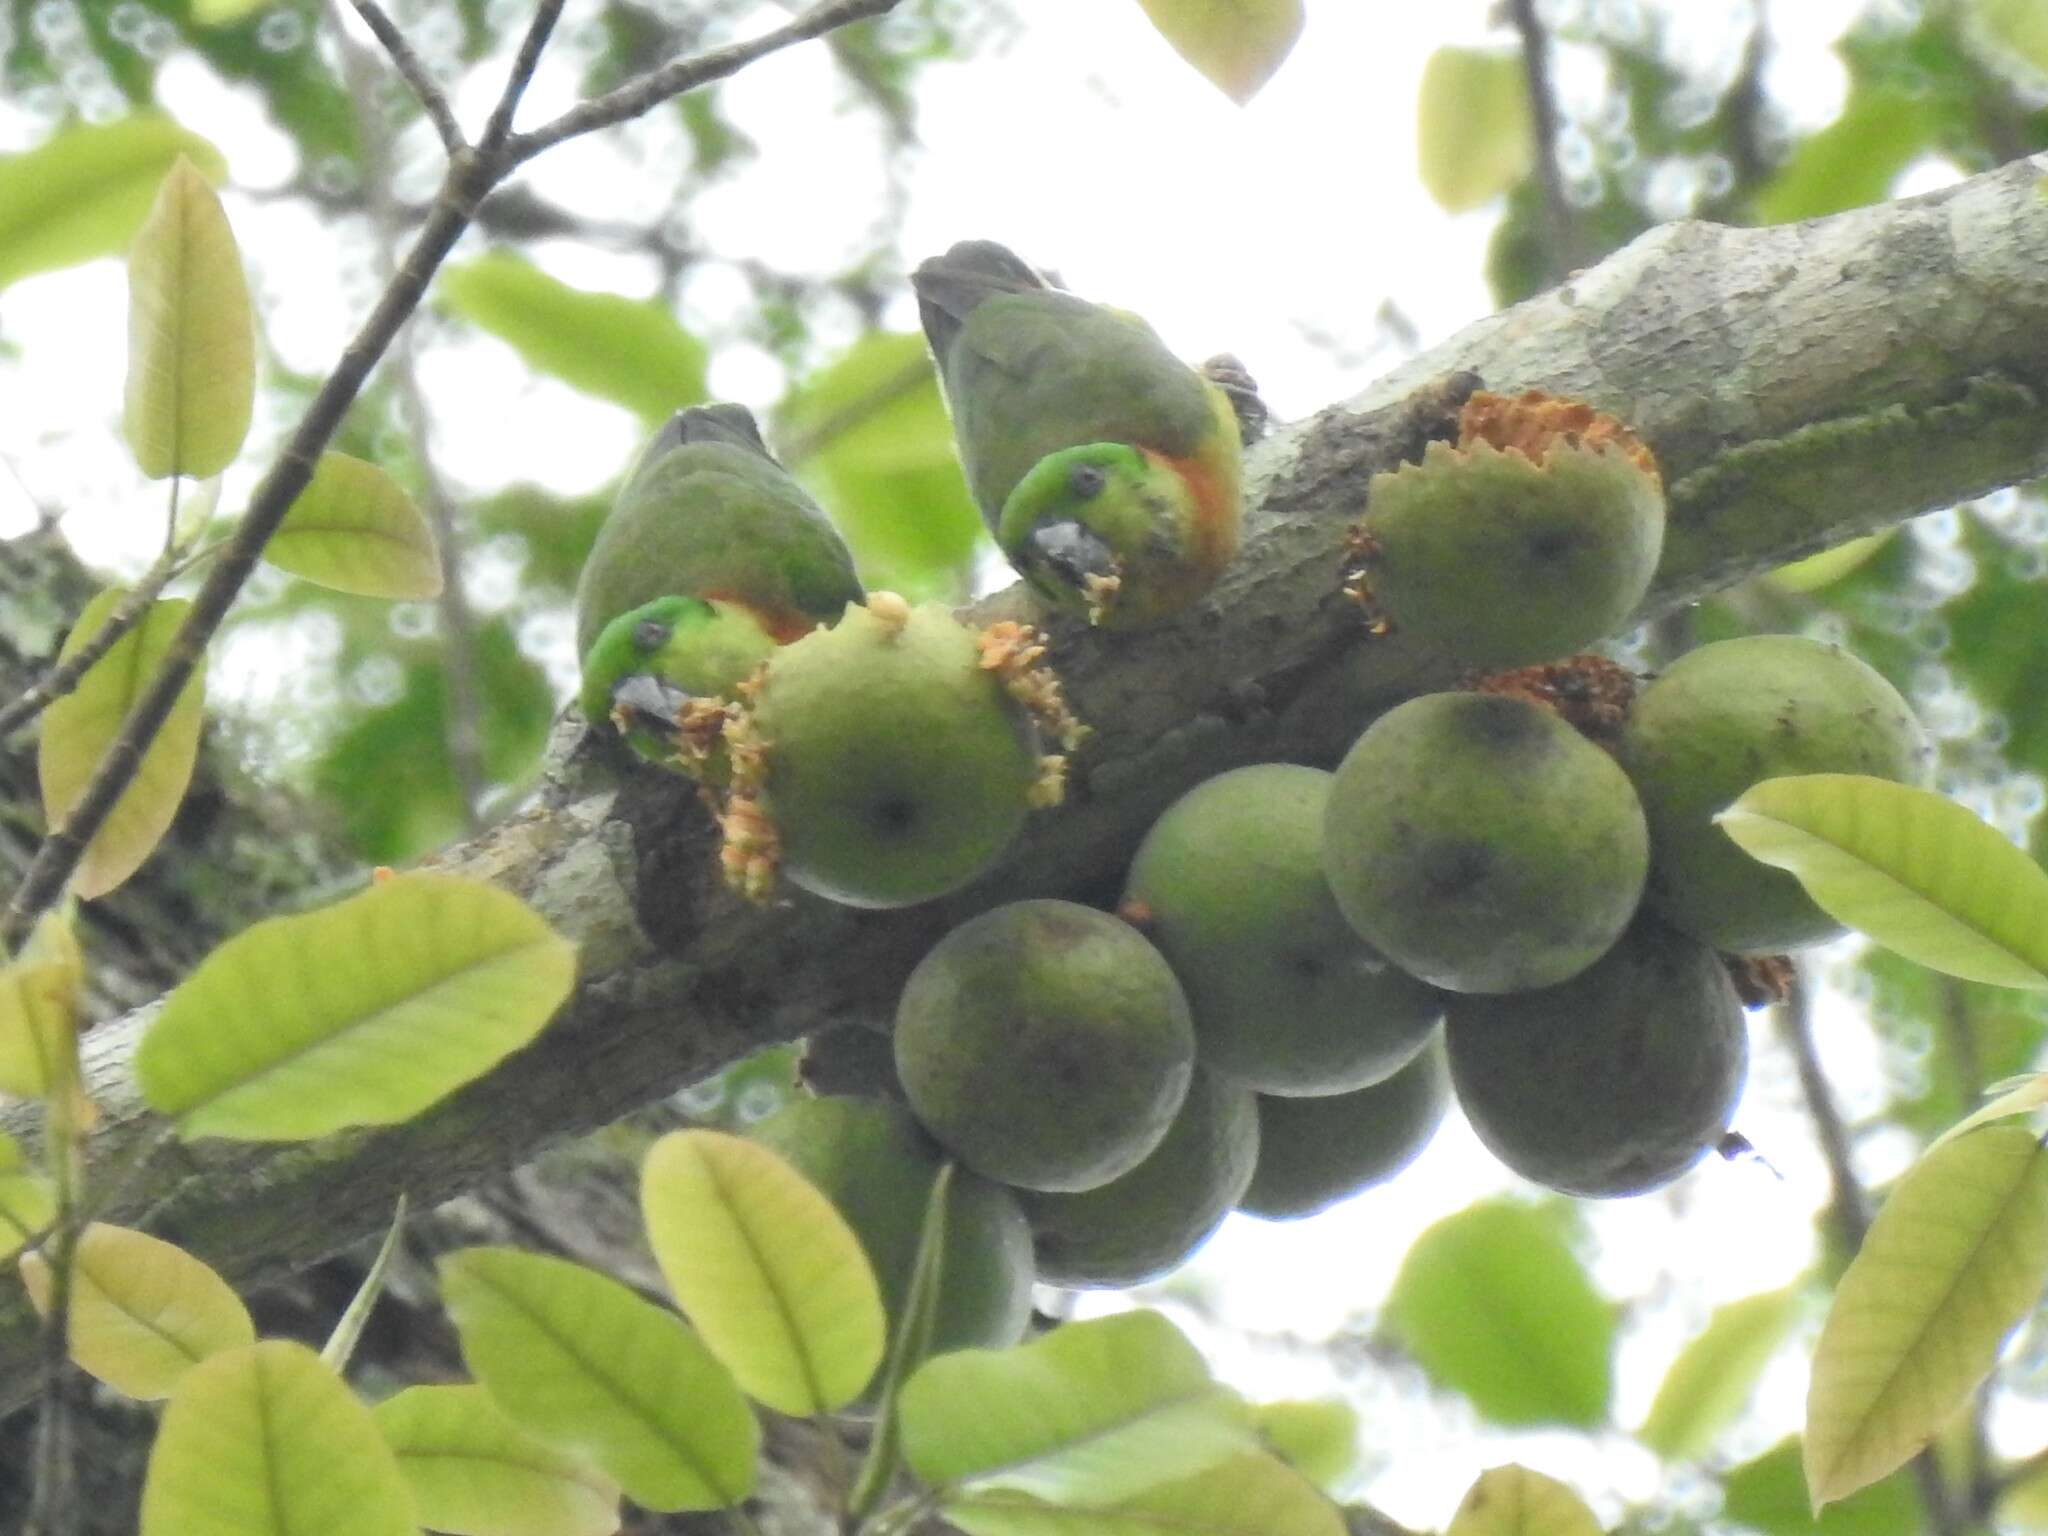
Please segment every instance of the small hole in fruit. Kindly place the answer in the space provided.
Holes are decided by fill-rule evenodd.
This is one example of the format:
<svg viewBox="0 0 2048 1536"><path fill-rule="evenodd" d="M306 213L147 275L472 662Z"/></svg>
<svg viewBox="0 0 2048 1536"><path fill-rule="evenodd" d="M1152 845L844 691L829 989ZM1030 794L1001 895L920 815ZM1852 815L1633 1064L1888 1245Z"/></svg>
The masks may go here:
<svg viewBox="0 0 2048 1536"><path fill-rule="evenodd" d="M900 796L890 796L874 802L870 808L870 820L876 829L887 834L904 834L914 827L918 819L918 809L911 800Z"/></svg>

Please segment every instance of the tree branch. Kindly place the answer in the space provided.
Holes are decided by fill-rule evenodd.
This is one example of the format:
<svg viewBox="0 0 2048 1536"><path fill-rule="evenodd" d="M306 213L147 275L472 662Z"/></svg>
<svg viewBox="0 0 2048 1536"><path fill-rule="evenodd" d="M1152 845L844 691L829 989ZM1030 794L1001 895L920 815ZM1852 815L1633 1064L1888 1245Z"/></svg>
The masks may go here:
<svg viewBox="0 0 2048 1536"><path fill-rule="evenodd" d="M135 626L183 566L183 552L168 546L105 620L99 631L70 657L54 665L21 694L0 709L0 738L33 718L54 701L74 691L81 677Z"/></svg>
<svg viewBox="0 0 2048 1536"><path fill-rule="evenodd" d="M496 158L507 140L515 113L562 11L564 0L539 0L535 13L523 37L512 67L480 141L480 148L488 156Z"/></svg>
<svg viewBox="0 0 2048 1536"><path fill-rule="evenodd" d="M451 157L465 147L465 141L448 99L404 37L375 0L350 0L353 8L390 57L395 68L410 87Z"/></svg>
<svg viewBox="0 0 2048 1536"><path fill-rule="evenodd" d="M1535 0L1510 0L1508 12L1520 39L1535 148L1535 168L1544 206L1547 254L1545 286L1562 279L1579 264L1577 222L1565 190L1557 157L1560 116L1549 70L1548 35L1535 11Z"/></svg>
<svg viewBox="0 0 2048 1536"><path fill-rule="evenodd" d="M649 770L618 778L565 718L549 754L554 773L535 806L434 862L515 891L580 946L581 976L565 1011L532 1047L414 1122L284 1148L198 1141L152 1158L111 1220L140 1223L190 1247L240 1284L259 1284L380 1229L401 1190L422 1208L563 1138L596 1128L764 1046L835 1023L884 1025L907 972L948 927L1001 901L1027 895L1114 896L1128 855L1160 809L1200 779L1253 760L1335 761L1375 709L1448 676L1398 635L1370 640L1339 590L1343 541L1373 472L1412 455L1445 420L1447 400L1423 387L1453 368L1475 368L1496 390L1546 386L1622 413L1659 454L1671 492L1671 535L1645 619L1832 541L2048 472L2048 202L2034 187L2047 165L2021 162L1917 200L1774 229L1665 226L1558 289L1483 321L1352 399L1273 434L1249 456L1247 551L1195 613L1156 632L1109 634L1049 621L1070 698L1098 732L1079 759L1070 804L1040 816L1000 870L954 898L902 911L853 911L799 894L762 911L726 893L715 870L715 830L680 779ZM103 1113L90 1153L95 1168L117 1161L159 1123L139 1106L129 1062L148 1008L86 1037L88 1088ZM0 1295L0 1406L21 1399L27 1323L14 1298ZM1036 612L1016 587L976 607L979 621ZM12 1109L0 1128L30 1134L34 1112Z"/></svg>
<svg viewBox="0 0 2048 1536"><path fill-rule="evenodd" d="M641 78L581 104L533 131L509 136L504 145L511 164L520 164L554 144L643 114L667 99L727 76L766 55L852 23L881 16L894 9L902 0L826 0L790 23L752 39L676 61Z"/></svg>

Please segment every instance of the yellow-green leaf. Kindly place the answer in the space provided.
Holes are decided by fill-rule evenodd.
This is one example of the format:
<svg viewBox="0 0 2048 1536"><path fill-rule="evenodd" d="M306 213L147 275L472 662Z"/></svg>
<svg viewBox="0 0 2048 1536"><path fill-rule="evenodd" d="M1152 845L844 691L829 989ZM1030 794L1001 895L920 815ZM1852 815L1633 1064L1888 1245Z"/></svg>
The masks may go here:
<svg viewBox="0 0 2048 1536"><path fill-rule="evenodd" d="M1444 211L1457 214L1477 207L1512 188L1534 165L1535 145L1523 63L1518 53L1447 46L1437 49L1424 64L1418 103L1418 151L1420 176L1426 190Z"/></svg>
<svg viewBox="0 0 2048 1536"><path fill-rule="evenodd" d="M2009 51L2036 74L2048 75L2048 5L2041 0L1969 0L1970 19L1979 33L1995 47Z"/></svg>
<svg viewBox="0 0 2048 1536"><path fill-rule="evenodd" d="M373 1413L411 1489L419 1522L432 1530L460 1536L606 1536L619 1528L619 1487L589 1464L535 1439L504 1416L484 1389L473 1385L412 1386L379 1404Z"/></svg>
<svg viewBox="0 0 2048 1536"><path fill-rule="evenodd" d="M75 1065L75 1022L83 976L83 963L68 905L43 915L19 954L0 969L0 1092L25 1097L43 1097L60 1081L76 1081L65 1062Z"/></svg>
<svg viewBox="0 0 2048 1536"><path fill-rule="evenodd" d="M127 715L158 670L191 605L180 598L154 601L138 623L87 670L72 693L53 702L44 714L38 752L38 769L46 824L53 830L62 826L127 719ZM130 783L90 843L71 881L74 894L89 900L119 887L142 865L170 827L193 773L204 714L204 661L202 657ZM90 600L60 652L60 660L73 654L97 633L126 594L116 587Z"/></svg>
<svg viewBox="0 0 2048 1536"><path fill-rule="evenodd" d="M227 1282L205 1263L176 1245L138 1231L93 1222L80 1233L73 1270L69 1331L71 1357L85 1372L130 1397L147 1400L169 1396L188 1371L209 1357L253 1343L256 1334L248 1311ZM21 1276L38 1314L48 1316L54 1276L43 1255L33 1252L21 1258Z"/></svg>
<svg viewBox="0 0 2048 1536"><path fill-rule="evenodd" d="M2048 1273L2048 1156L2035 1136L2021 1125L1989 1125L1929 1152L1899 1179L1840 1283L1816 1351L1807 1404L1804 1465L1815 1510L1885 1476L1929 1442L1989 1372L2005 1338L2037 1301Z"/></svg>
<svg viewBox="0 0 2048 1536"><path fill-rule="evenodd" d="M441 306L511 345L531 368L551 374L578 390L617 403L651 420L705 399L705 347L681 327L664 305L571 287L509 252L494 251L467 263L444 269L436 289Z"/></svg>
<svg viewBox="0 0 2048 1536"><path fill-rule="evenodd" d="M1332 1399L1280 1401L1253 1405L1253 1423L1260 1438L1270 1451L1325 1491L1333 1490L1353 1473L1359 1461L1361 1428L1358 1415L1348 1403Z"/></svg>
<svg viewBox="0 0 2048 1536"><path fill-rule="evenodd" d="M651 1147L642 1170L642 1207L651 1245L669 1288L706 1343L750 1395L778 1412L805 1418L840 1408L866 1389L886 1342L886 1322L875 1275L857 1238L827 1198L765 1145L721 1132L692 1129L664 1136Z"/></svg>
<svg viewBox="0 0 2048 1536"><path fill-rule="evenodd" d="M150 1457L141 1503L140 1536L418 1536L409 1494L394 1457L366 1407L308 1348L298 1342L271 1339L215 1355L183 1376L164 1413Z"/></svg>
<svg viewBox="0 0 2048 1536"><path fill-rule="evenodd" d="M2000 1531L2017 1530L2032 1532L2048 1532L2048 1467L2019 1478L2001 1494L1995 1509L1996 1529Z"/></svg>
<svg viewBox="0 0 2048 1536"><path fill-rule="evenodd" d="M1755 786L1715 819L1753 858L1793 873L1817 905L1887 948L1939 972L1996 985L2048 990L2048 872L1969 811L1933 792L1862 775L1817 774L1767 780Z"/></svg>
<svg viewBox="0 0 2048 1536"><path fill-rule="evenodd" d="M143 1035L135 1054L136 1079L148 1104L179 1121L181 1135L281 1140L309 1138L348 1126L397 1124L480 1075L539 1034L574 982L575 949L514 895L481 881L431 872L390 876L331 908L262 921L217 948L175 989Z"/></svg>
<svg viewBox="0 0 2048 1536"><path fill-rule="evenodd" d="M1798 593L1811 593L1845 577L1865 563L1888 543L1896 529L1888 528L1877 533L1853 539L1776 568L1767 574L1766 579L1778 589Z"/></svg>
<svg viewBox="0 0 2048 1536"><path fill-rule="evenodd" d="M2026 1075L2015 1082L1999 1085L2004 1091L1943 1133L1927 1149L1934 1149L1988 1122L2031 1112L2048 1104L2048 1073Z"/></svg>
<svg viewBox="0 0 2048 1536"><path fill-rule="evenodd" d="M1138 1311L1059 1327L1038 1340L1006 1350L964 1350L930 1359L910 1378L899 1401L906 1462L925 1484L1012 1488L1067 1504L1112 1504L1159 1482L1190 1476L1257 1447L1244 1403L1213 1381L1199 1353L1163 1316Z"/></svg>
<svg viewBox="0 0 2048 1536"><path fill-rule="evenodd" d="M223 470L238 454L251 419L254 390L254 320L239 253L225 214L211 185L191 160L180 155L168 173L129 253L129 353L123 430L142 473L154 479L176 474L201 479Z"/></svg>
<svg viewBox="0 0 2048 1536"><path fill-rule="evenodd" d="M681 1320L604 1275L564 1260L506 1249L473 1248L446 1255L438 1262L444 1301L459 1333L465 1361L501 1411L528 1434L593 1461L636 1502L660 1511L718 1509L740 1502L753 1489L760 1428L731 1376Z"/></svg>
<svg viewBox="0 0 2048 1536"><path fill-rule="evenodd" d="M1093 1505L1055 1504L1014 1488L974 1490L949 1500L941 1507L947 1521L972 1536L1342 1536L1347 1528L1336 1506L1296 1471L1274 1457L1254 1453L1233 1458L1193 1476L1161 1483L1119 1502Z"/></svg>
<svg viewBox="0 0 2048 1536"><path fill-rule="evenodd" d="M188 157L215 183L223 179L226 165L212 144L157 112L141 112L104 124L73 124L31 151L0 158L0 289L23 277L124 251L149 211L166 174L181 155Z"/></svg>
<svg viewBox="0 0 2048 1536"><path fill-rule="evenodd" d="M1447 1529L1446 1536L1601 1536L1601 1527L1589 1508L1569 1486L1515 1463L1484 1471L1465 1495Z"/></svg>
<svg viewBox="0 0 2048 1536"><path fill-rule="evenodd" d="M270 0L191 0L191 19L197 25L204 27L224 26L243 19L263 8Z"/></svg>
<svg viewBox="0 0 2048 1536"><path fill-rule="evenodd" d="M322 454L311 478L264 549L264 559L273 566L335 591L391 599L422 599L438 596L444 584L439 552L425 516L398 483L377 466L335 451Z"/></svg>
<svg viewBox="0 0 2048 1536"><path fill-rule="evenodd" d="M1741 1414L1758 1379L1799 1314L1801 1289L1794 1286L1734 1301L1716 1309L1704 1331L1685 1346L1666 1373L1637 1436L1641 1442L1667 1459L1682 1460L1703 1457L1719 1432Z"/></svg>
<svg viewBox="0 0 2048 1536"><path fill-rule="evenodd" d="M56 1208L53 1186L48 1178L35 1170L13 1138L0 1132L0 1261L11 1257L54 1220Z"/></svg>
<svg viewBox="0 0 2048 1536"><path fill-rule="evenodd" d="M1301 0L1138 0L1153 25L1183 59L1240 105L1249 101L1277 71L1298 40L1305 20Z"/></svg>

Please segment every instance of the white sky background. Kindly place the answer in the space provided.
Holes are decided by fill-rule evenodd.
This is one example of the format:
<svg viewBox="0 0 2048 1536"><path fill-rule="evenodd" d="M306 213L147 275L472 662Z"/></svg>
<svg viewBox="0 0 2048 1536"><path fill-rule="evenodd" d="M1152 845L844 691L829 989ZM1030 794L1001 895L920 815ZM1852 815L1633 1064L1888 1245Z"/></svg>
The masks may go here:
<svg viewBox="0 0 2048 1536"><path fill-rule="evenodd" d="M1174 57L1129 0L1024 0L1022 33L1000 53L923 70L916 91L924 147L915 155L901 249L910 261L968 235L1001 238L1084 294L1143 311L1182 355L1240 354L1283 419L1355 392L1402 355L1377 317L1391 303L1430 346L1490 309L1481 263L1498 208L1450 218L1428 201L1415 174L1414 101L1423 61L1437 45L1487 41L1487 0L1441 0L1429 7L1309 0L1307 35L1263 95L1241 111ZM1786 1063L1763 1027L1739 1126L1783 1174L1712 1158L1663 1196L1586 1205L1596 1277L1611 1296L1636 1299L1620 1355L1616 1421L1635 1424L1670 1358L1716 1303L1782 1285L1806 1269L1826 1179ZM20 283L0 294L0 333L29 363L0 366L0 445L39 498L70 508L65 527L90 559L134 569L160 539L159 492L142 488L117 437L126 320L122 269L104 262ZM1454 1116L1419 1164L1385 1187L1313 1221L1279 1226L1235 1218L1166 1295L1198 1287L1221 1322L1313 1342L1371 1311L1421 1228L1487 1193L1518 1188ZM693 205L691 243L788 271L832 273L864 249L886 192L871 128L841 110L840 87L821 49L809 46L753 67L724 88L727 113L761 148L757 163ZM268 343L294 368L324 371L372 297L363 229L324 229L306 209L249 195L287 178L292 156L249 99L225 92L194 61L170 59L162 77L165 102L229 154L231 218L255 262ZM525 478L573 492L605 482L635 449L641 429L623 412L527 374L499 343L442 329L420 364L430 398L454 402L433 423L437 461L458 486L479 494ZM1480 1434L1462 1407L1426 1412L1413 1387L1367 1373L1352 1384L1378 1465L1367 1492L1400 1520L1439 1526L1481 1467L1515 1456L1575 1482L1607 1517L1657 1489L1657 1464L1622 1440ZM535 190L571 209L614 220L653 213L647 168L679 163L683 139L667 116L549 154L527 173ZM1802 129L1824 123L1840 105L1844 79L1828 47L1856 7L1848 0L1774 5L1773 96ZM1881 1110L1886 1085L1866 1028L1838 999L1821 1016L1821 1047L1851 1119ZM1331 1369L1320 1351L1262 1348L1203 1332L1232 1378L1269 1395L1331 1391ZM239 649L224 671L247 703L295 705L291 672L318 636ZM1797 1426L1804 1394L1801 1352L1789 1350L1768 1380L1761 1407L1727 1449L1748 1456ZM691 278L682 319L714 344L735 333L747 291L735 271L712 262ZM646 259L557 244L537 255L567 281L642 295L655 277ZM713 363L714 391L765 408L783 392L781 366L754 347L726 345ZM1703 57L1737 49L1742 34L1722 6L1674 1ZM537 80L526 122L569 104L573 70ZM424 193L437 169L430 134L407 136L408 180ZM1590 57L1558 61L1567 104L1598 93ZM29 513L17 483L0 473L0 536L20 530ZM0 101L0 150L32 143L30 117ZM504 606L514 585L486 562L475 575L484 607ZM567 682L566 628L528 631ZM244 499L262 462L254 452L228 477L224 505ZM474 127L496 79L490 71L458 103ZM1909 1149L1878 1144L1865 1174L1895 1173ZM41 0L33 14L58 26L69 0ZM570 0L569 40L595 7ZM892 320L915 326L907 293Z"/></svg>

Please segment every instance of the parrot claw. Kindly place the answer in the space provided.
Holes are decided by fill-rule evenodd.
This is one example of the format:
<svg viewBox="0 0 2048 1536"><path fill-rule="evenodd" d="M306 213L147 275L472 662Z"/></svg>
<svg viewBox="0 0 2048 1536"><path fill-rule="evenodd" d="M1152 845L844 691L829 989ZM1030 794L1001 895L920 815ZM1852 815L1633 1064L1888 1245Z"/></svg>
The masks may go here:
<svg viewBox="0 0 2048 1536"><path fill-rule="evenodd" d="M1210 358L1196 371L1222 391L1229 400L1238 422L1241 445L1248 447L1264 436L1269 424L1269 411L1259 394L1256 382L1241 361L1232 354L1224 353Z"/></svg>

